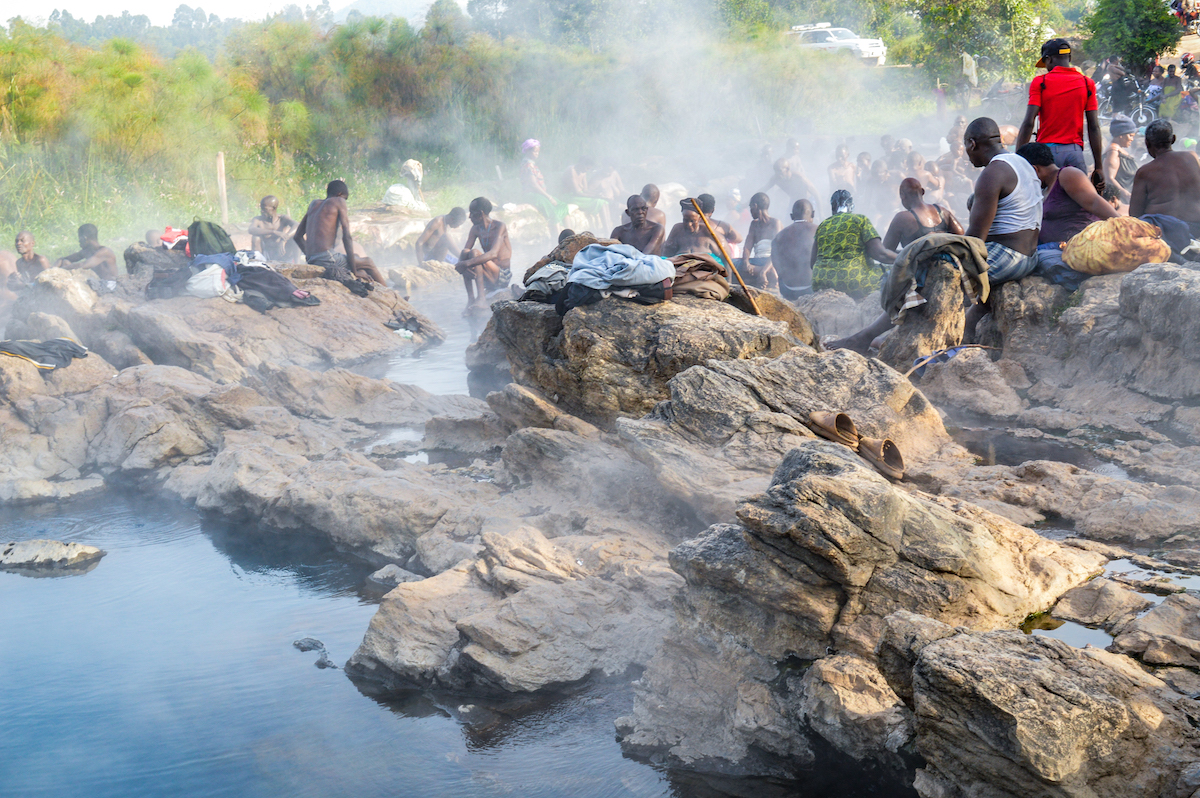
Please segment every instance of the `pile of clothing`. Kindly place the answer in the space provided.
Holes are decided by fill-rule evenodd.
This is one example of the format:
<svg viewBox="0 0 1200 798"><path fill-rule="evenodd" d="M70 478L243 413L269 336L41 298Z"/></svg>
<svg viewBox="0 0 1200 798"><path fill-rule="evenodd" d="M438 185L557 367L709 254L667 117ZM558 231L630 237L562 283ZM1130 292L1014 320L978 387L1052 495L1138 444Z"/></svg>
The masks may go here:
<svg viewBox="0 0 1200 798"><path fill-rule="evenodd" d="M988 275L987 251L983 241L977 238L944 233L932 233L915 240L903 249L881 288L881 304L894 323L899 324L908 310L926 302L921 295L930 266L940 262L950 263L958 270L968 295L986 301L990 291Z"/></svg>
<svg viewBox="0 0 1200 798"><path fill-rule="evenodd" d="M632 246L621 244L606 245L597 243L586 246L576 254L566 280L565 295L555 301L555 305L560 315L575 307L592 304L607 296L617 296L643 304L655 304L671 298L671 286L676 273L674 264L658 256L644 254Z"/></svg>
<svg viewBox="0 0 1200 798"><path fill-rule="evenodd" d="M728 281L728 271L721 261L709 254L680 254L669 259L676 269L673 287L673 294L688 294L702 298L723 301L730 296L730 285Z"/></svg>
<svg viewBox="0 0 1200 798"><path fill-rule="evenodd" d="M174 272L157 272L146 289L148 298L155 299L186 295L202 298L221 298L234 303L240 302L262 313L276 307L310 306L320 304L320 300L272 268L261 253L249 249L232 253L219 253L195 256L188 265Z"/></svg>

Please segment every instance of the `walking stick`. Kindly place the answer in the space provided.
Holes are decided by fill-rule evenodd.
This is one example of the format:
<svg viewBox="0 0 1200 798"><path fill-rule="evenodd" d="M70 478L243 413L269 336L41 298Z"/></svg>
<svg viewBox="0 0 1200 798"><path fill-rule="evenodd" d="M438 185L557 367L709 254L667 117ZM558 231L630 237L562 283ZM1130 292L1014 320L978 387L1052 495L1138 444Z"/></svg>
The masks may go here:
<svg viewBox="0 0 1200 798"><path fill-rule="evenodd" d="M727 252L720 236L718 236L695 198L688 198L702 220L710 235L717 244L723 258L729 265L738 283L749 301L755 316L761 316L762 314L754 298L740 275L732 259Z"/></svg>

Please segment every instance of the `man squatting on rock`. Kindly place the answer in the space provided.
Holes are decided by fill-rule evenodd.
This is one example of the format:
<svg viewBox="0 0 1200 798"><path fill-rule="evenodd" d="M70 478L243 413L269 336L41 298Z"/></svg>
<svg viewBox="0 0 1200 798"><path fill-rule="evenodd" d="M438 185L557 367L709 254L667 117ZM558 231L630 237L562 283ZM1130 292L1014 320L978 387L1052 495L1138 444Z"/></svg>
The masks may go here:
<svg viewBox="0 0 1200 798"><path fill-rule="evenodd" d="M491 218L492 204L486 197L477 197L469 204L469 218L473 223L455 269L462 275L468 296L467 310L487 308L486 293L508 285L511 280L511 264L512 248L507 228L503 222Z"/></svg>

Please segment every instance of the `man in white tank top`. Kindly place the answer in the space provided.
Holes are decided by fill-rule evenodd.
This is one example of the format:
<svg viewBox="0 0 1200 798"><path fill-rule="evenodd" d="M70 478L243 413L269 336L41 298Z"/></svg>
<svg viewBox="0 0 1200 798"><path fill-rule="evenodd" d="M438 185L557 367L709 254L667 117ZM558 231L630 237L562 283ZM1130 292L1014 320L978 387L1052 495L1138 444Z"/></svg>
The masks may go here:
<svg viewBox="0 0 1200 798"><path fill-rule="evenodd" d="M1031 165L1022 158L1005 150L997 123L992 119L984 117L972 121L964 134L964 144L968 157L975 167L984 167L976 182L967 235L984 239L988 253L989 281L992 286L1005 282L1021 279L1031 273L1037 265L1035 256L1042 213L1042 198L1040 181ZM975 326L987 310L984 305L976 305L967 314L967 337L973 338Z"/></svg>

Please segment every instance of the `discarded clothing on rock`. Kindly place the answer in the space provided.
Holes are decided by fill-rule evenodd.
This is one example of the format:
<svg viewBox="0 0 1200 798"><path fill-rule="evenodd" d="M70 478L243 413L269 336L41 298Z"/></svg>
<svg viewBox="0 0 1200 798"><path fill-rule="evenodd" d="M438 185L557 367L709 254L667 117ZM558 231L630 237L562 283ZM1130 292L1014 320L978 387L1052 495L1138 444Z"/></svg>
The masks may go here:
<svg viewBox="0 0 1200 798"><path fill-rule="evenodd" d="M191 260L191 265L193 269L193 274L197 274L209 265L218 265L225 271L228 285L236 285L239 279L238 271L234 253L221 253L198 255Z"/></svg>
<svg viewBox="0 0 1200 798"><path fill-rule="evenodd" d="M1161 238L1161 229L1139 218L1125 217L1116 217L1090 224L1068 241L1063 249L1063 260L1070 268L1088 275L1097 275L1129 272L1146 263L1161 263L1167 261L1171 254L1171 246Z"/></svg>
<svg viewBox="0 0 1200 798"><path fill-rule="evenodd" d="M522 283L527 286L533 275L543 267L553 262L557 262L570 265L578 252L588 245L600 243L605 245L618 244L618 240L605 238L601 239L596 237L590 232L584 231L565 239L558 243L550 253L536 262L525 274Z"/></svg>
<svg viewBox="0 0 1200 798"><path fill-rule="evenodd" d="M42 371L51 371L69 365L73 359L87 357L88 352L87 348L72 340L64 338L57 338L46 341L8 340L0 343L0 354L26 360Z"/></svg>
<svg viewBox="0 0 1200 798"><path fill-rule="evenodd" d="M986 301L990 288L988 273L988 253L983 241L976 238L945 233L933 233L915 240L903 249L882 286L881 303L883 309L894 322L899 322L907 309L915 305L908 297L914 288L919 292L923 287L930 266L939 261L952 263L964 278L969 293L978 295L981 300Z"/></svg>
<svg viewBox="0 0 1200 798"><path fill-rule="evenodd" d="M156 270L151 280L147 285L145 291L148 300L172 298L182 293L193 274L190 265L185 265L177 269L171 270Z"/></svg>
<svg viewBox="0 0 1200 798"><path fill-rule="evenodd" d="M615 296L645 305L657 304L672 298L670 280L664 280L658 283L600 290L577 283L570 283L554 295L556 312L561 316L573 308L593 304L607 297Z"/></svg>
<svg viewBox="0 0 1200 798"><path fill-rule="evenodd" d="M244 303L261 312L276 307L302 306L320 304L319 299L302 290L286 277L272 270L266 268L251 266L243 270L239 286L242 290Z"/></svg>
<svg viewBox="0 0 1200 798"><path fill-rule="evenodd" d="M575 255L567 281L572 284L578 284L601 291L627 287L651 285L673 280L675 273L675 266L664 258L645 254L630 245L620 244L609 245L593 244L585 247Z"/></svg>
<svg viewBox="0 0 1200 798"><path fill-rule="evenodd" d="M203 267L190 278L185 285L183 293L197 298L206 299L216 298L225 294L230 288L226 272L219 264L212 263Z"/></svg>
<svg viewBox="0 0 1200 798"><path fill-rule="evenodd" d="M712 255L704 254L681 254L668 259L675 266L675 276L672 288L674 294L688 294L717 301L723 301L729 297L730 285L727 279L728 272L724 264Z"/></svg>
<svg viewBox="0 0 1200 798"><path fill-rule="evenodd" d="M553 303L552 296L567 284L567 277L570 268L569 264L558 262L550 262L535 272L525 281L526 292L519 298L519 301L534 301L544 303Z"/></svg>
<svg viewBox="0 0 1200 798"><path fill-rule="evenodd" d="M254 266L274 270L263 253L255 250L239 250L234 256L235 265L239 268Z"/></svg>
<svg viewBox="0 0 1200 798"><path fill-rule="evenodd" d="M1162 239L1169 245L1176 254L1181 253L1192 244L1194 234L1189 223L1172 216L1164 214L1146 214L1138 218L1161 229Z"/></svg>

